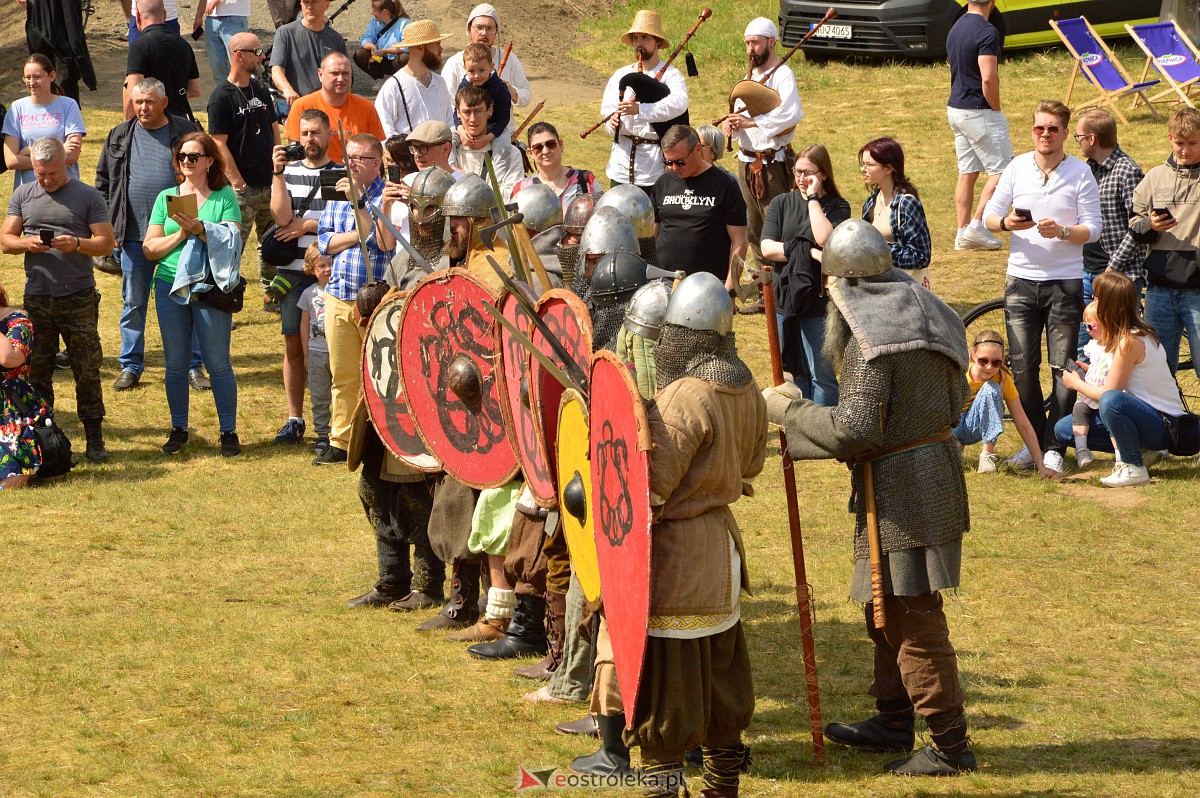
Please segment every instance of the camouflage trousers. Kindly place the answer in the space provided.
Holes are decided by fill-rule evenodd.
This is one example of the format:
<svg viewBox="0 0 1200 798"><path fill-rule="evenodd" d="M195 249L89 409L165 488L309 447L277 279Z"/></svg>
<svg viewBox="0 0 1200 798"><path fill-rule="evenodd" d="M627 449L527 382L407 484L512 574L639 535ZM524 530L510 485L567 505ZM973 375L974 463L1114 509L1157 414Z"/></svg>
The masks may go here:
<svg viewBox="0 0 1200 798"><path fill-rule="evenodd" d="M250 247L250 233L252 228L256 228L258 240L262 238L268 226L274 222L270 209L271 187L256 187L246 186L243 191L237 193L241 218L239 226L243 249ZM277 267L262 260L256 243L254 260L258 263L261 284L265 290L277 274Z"/></svg>
<svg viewBox="0 0 1200 798"><path fill-rule="evenodd" d="M32 384L53 408L54 402L53 374L60 336L68 351L75 384L78 416L83 420L101 418L105 415L100 375L103 354L98 331L98 308L101 296L94 286L82 291L59 297L26 294L24 305L34 327L34 341L29 360Z"/></svg>

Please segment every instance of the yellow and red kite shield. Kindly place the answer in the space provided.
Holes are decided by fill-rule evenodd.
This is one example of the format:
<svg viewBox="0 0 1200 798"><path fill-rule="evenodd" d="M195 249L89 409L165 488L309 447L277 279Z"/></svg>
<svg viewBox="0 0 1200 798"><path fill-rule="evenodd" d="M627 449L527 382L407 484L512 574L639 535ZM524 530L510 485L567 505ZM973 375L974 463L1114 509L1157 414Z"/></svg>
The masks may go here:
<svg viewBox="0 0 1200 798"><path fill-rule="evenodd" d="M404 306L399 324L401 389L407 399L413 421L430 454L438 458L448 474L469 486L482 489L499 486L511 480L518 468L515 452L506 429L500 402L500 376L491 316L484 310L484 305L495 305L496 297L477 279L464 270L456 268L430 274L414 287Z"/></svg>
<svg viewBox="0 0 1200 798"><path fill-rule="evenodd" d="M581 372L586 374L590 368L592 352L592 329L590 316L584 303L577 295L565 289L552 289L544 294L537 304L538 314L578 366ZM530 360L530 396L543 450L546 454L551 474L556 470L555 458L559 408L564 386L535 359ZM554 362L562 366L562 360L537 328L533 328L531 342Z"/></svg>
<svg viewBox="0 0 1200 798"><path fill-rule="evenodd" d="M441 470L441 463L428 452L413 423L400 383L397 338L401 315L408 292L393 292L384 298L369 320L363 347L363 394L368 415L382 442L393 455L415 469L428 472Z"/></svg>
<svg viewBox="0 0 1200 798"><path fill-rule="evenodd" d="M586 599L590 602L600 598L601 588L592 518L592 492L589 439L589 415L585 400L575 389L566 389L562 395L558 417L557 446L557 477L560 516L574 574L578 578Z"/></svg>
<svg viewBox="0 0 1200 798"><path fill-rule="evenodd" d="M634 378L627 366L612 352L602 351L595 353L590 379L590 447L594 536L606 616L612 642L614 662L626 707L636 706L646 642L650 607L651 527L649 472L650 433L644 406ZM633 713L626 713L629 724L633 723Z"/></svg>
<svg viewBox="0 0 1200 798"><path fill-rule="evenodd" d="M529 385L531 357L528 350L502 325L495 326L503 380L501 402L508 430L514 441L519 463L527 484L538 505L549 508L556 506L555 484L548 460L542 448L536 420L532 411ZM505 318L528 338L532 325L516 297L507 291L501 298L500 309Z"/></svg>

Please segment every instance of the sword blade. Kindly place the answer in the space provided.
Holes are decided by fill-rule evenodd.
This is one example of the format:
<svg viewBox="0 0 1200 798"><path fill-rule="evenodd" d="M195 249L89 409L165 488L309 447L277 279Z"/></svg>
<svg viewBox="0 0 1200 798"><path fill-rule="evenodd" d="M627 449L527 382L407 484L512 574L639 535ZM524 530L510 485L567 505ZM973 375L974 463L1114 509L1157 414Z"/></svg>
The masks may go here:
<svg viewBox="0 0 1200 798"><path fill-rule="evenodd" d="M526 348L556 380L566 388L577 390L586 401L587 395L585 389L574 380L537 347L514 325L507 319L499 309L490 304L483 304L484 309L512 335L516 341Z"/></svg>
<svg viewBox="0 0 1200 798"><path fill-rule="evenodd" d="M367 207L372 216L384 226L409 255L413 262L427 274L433 273L434 269L404 237L383 212L382 209L368 202Z"/></svg>

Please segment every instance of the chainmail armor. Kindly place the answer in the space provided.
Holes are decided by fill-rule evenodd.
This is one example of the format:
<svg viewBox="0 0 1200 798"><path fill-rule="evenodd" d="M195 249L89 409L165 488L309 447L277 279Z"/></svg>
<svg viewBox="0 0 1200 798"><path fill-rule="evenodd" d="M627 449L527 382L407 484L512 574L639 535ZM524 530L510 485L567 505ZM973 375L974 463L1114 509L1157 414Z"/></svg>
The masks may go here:
<svg viewBox="0 0 1200 798"><path fill-rule="evenodd" d="M653 237L638 238L638 243L641 257L649 264L655 266L659 266L656 249L656 239Z"/></svg>
<svg viewBox="0 0 1200 798"><path fill-rule="evenodd" d="M690 377L719 383L733 387L742 387L748 384L753 378L750 370L738 356L734 331L723 335L713 330L694 330L670 323L663 323L655 353L657 386L660 390L681 377Z"/></svg>
<svg viewBox="0 0 1200 798"><path fill-rule="evenodd" d="M439 209L427 223L417 224L410 221L410 229L409 242L425 260L431 264L435 264L440 259L446 236L446 221L443 213Z"/></svg>
<svg viewBox="0 0 1200 798"><path fill-rule="evenodd" d="M592 338L594 351L606 350L616 353L617 339L624 322L624 317L626 310L626 303L618 302L606 307L590 307L592 323Z"/></svg>
<svg viewBox="0 0 1200 798"><path fill-rule="evenodd" d="M556 251L561 270L562 278L564 286L570 286L575 293L580 293L575 289L576 275L576 265L578 257L579 243L571 245L564 245L560 244L556 247Z"/></svg>

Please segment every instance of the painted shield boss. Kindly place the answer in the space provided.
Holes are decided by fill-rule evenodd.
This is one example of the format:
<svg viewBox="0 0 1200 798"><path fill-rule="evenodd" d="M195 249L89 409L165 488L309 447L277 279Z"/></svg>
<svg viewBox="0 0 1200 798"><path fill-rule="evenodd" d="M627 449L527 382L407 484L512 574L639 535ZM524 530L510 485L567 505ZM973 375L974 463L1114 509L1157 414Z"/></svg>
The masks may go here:
<svg viewBox="0 0 1200 798"><path fill-rule="evenodd" d="M553 289L545 293L537 305L538 313L585 375L590 369L592 345L592 330L590 316L582 300L567 289ZM555 459L559 406L564 387L535 359L531 359L530 394L543 450L547 455L551 473L555 473ZM561 364L559 357L538 329L534 329L531 341L555 362Z"/></svg>
<svg viewBox="0 0 1200 798"><path fill-rule="evenodd" d="M368 322L363 348L363 394L368 415L382 442L391 453L412 468L428 472L441 470L441 463L428 452L414 425L401 385L398 363L399 351L397 336L401 315L408 292L392 292L379 305Z"/></svg>
<svg viewBox="0 0 1200 798"><path fill-rule="evenodd" d="M589 416L586 404L578 392L568 388L562 395L558 420L558 447L557 468L560 516L574 574L579 579L585 598L590 602L599 598L601 591L596 545L593 534L591 474L589 462Z"/></svg>
<svg viewBox="0 0 1200 798"><path fill-rule="evenodd" d="M499 486L509 481L517 471L516 455L505 426L500 397L501 385L491 318L482 306L495 303L496 298L480 281L462 269L454 268L426 276L412 291L404 305L399 325L401 387L418 434L431 454L440 460L446 472L465 484L481 489Z"/></svg>
<svg viewBox="0 0 1200 798"><path fill-rule="evenodd" d="M611 352L596 352L590 380L590 465L592 476L592 509L594 536L603 596L620 598L605 601L605 612L609 627L616 670L626 706L636 706L646 642L650 607L651 527L649 473L650 432L644 406L635 381L627 366Z"/></svg>

